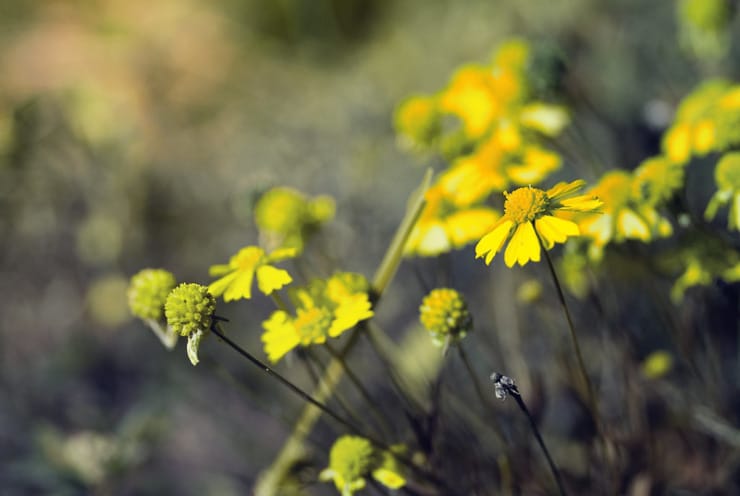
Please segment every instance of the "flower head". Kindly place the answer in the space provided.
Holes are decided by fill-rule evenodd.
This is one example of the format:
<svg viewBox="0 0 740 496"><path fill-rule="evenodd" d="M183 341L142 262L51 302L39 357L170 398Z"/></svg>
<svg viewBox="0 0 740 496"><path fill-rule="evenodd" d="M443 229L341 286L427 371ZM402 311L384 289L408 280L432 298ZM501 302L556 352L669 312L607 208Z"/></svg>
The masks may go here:
<svg viewBox="0 0 740 496"><path fill-rule="evenodd" d="M560 183L546 191L531 187L524 187L505 194L504 216L499 220L489 233L482 237L476 246L476 259L485 256L485 263L489 265L493 258L503 247L507 240L510 240L504 255L505 264L510 268L516 263L523 265L530 261L540 261L540 239L546 249L551 249L555 243L564 243L568 237L580 235L579 228L574 222L555 216L560 211L594 212L599 210L603 203L596 197L591 195L571 196L584 186L584 182L579 180L569 183Z"/></svg>
<svg viewBox="0 0 740 496"><path fill-rule="evenodd" d="M432 336L433 342L438 346L443 346L449 341L454 343L465 337L466 333L472 330L472 319L463 296L456 290L449 288L436 288L423 298L419 311L421 323L429 332Z"/></svg>
<svg viewBox="0 0 740 496"><path fill-rule="evenodd" d="M211 276L222 276L209 285L208 290L215 296L223 296L224 301L228 301L251 298L252 285L255 275L260 291L268 295L293 281L287 270L272 267L272 263L296 256L297 252L295 248L285 248L277 250L268 255L263 249L256 246L247 246L231 257L228 264L211 266L209 272Z"/></svg>
<svg viewBox="0 0 740 496"><path fill-rule="evenodd" d="M367 439L357 436L345 435L336 440L330 451L329 466L320 473L320 479L324 481L333 481L338 491L344 496L350 496L366 486L366 477L371 476L383 485L392 489L397 489L405 485L405 479L401 474L395 458L391 452L378 452Z"/></svg>
<svg viewBox="0 0 740 496"><path fill-rule="evenodd" d="M174 275L168 271L161 269L143 269L132 277L128 289L128 299L129 307L133 315L144 320L160 320L164 315L164 307L167 296L176 285L176 281Z"/></svg>
<svg viewBox="0 0 740 496"><path fill-rule="evenodd" d="M168 323L175 332L182 336L188 336L198 330L206 331L210 328L212 316L215 310L215 299L205 286L195 283L182 283L171 291L167 297L165 305L165 313Z"/></svg>
<svg viewBox="0 0 740 496"><path fill-rule="evenodd" d="M188 338L186 349L188 357L193 365L198 365L198 350L202 339L210 330L213 314L215 310L215 299L204 285L193 283L183 283L172 290L167 297L165 305L165 313L169 327L175 333Z"/></svg>
<svg viewBox="0 0 740 496"><path fill-rule="evenodd" d="M327 338L338 338L343 332L353 327L359 322L374 316L368 294L369 285L364 277L359 274L349 273L338 273L326 280L316 279L304 287L293 288L290 295L296 309L295 315L290 315L287 311L281 310L276 311L262 324L265 331L262 338L267 356L272 362L276 362L295 347L326 343Z"/></svg>

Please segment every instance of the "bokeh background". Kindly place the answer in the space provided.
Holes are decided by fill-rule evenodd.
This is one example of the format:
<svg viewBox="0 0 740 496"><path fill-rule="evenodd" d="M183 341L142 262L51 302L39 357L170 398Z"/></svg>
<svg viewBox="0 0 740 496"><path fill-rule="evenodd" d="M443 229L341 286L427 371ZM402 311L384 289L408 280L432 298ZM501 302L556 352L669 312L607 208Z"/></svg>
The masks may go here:
<svg viewBox="0 0 740 496"><path fill-rule="evenodd" d="M523 2L427 0L226 0L207 2L192 0L51 0L0 3L0 384L0 494L249 494L258 476L274 459L302 406L298 400L213 340L204 344L201 365L192 368L182 346L168 353L143 324L131 318L126 301L128 278L143 267L164 267L183 281L209 282L208 266L226 261L239 247L258 242L251 211L261 191L284 184L313 195L330 193L337 202L337 218L322 232L316 252L328 253L339 268L373 274L425 166L442 167L438 159L416 157L398 147L392 119L395 107L409 94L438 92L461 63L487 61L498 42L516 35L558 53L565 66L561 98L573 109L573 131L562 146L579 158L566 163L560 178L594 181L605 168L632 168L655 152L677 102L701 80L714 75L738 78L737 19L730 21L723 58L709 56L687 43L674 1L606 0L530 0ZM513 304L517 286L528 278L547 280L544 267L489 271L467 249L440 260L407 260L378 309L378 319L396 340L416 325L418 303L430 285L447 282L467 290L481 334L472 354L483 378L506 357L525 383L550 389L548 350L555 333L542 322L564 331L553 296L534 314ZM667 346L666 319L675 318L686 327L690 346L710 327L732 362L716 361L711 374L728 375L737 386L737 287L723 286L682 308L650 306L635 286L638 275L623 272L606 296L613 325L629 335L635 351L631 364L622 352L604 353L602 377L618 376L652 350ZM691 437L674 441L692 454L667 462L664 478L682 476L689 491L708 486L715 491L733 477L713 472L726 448L712 437ZM269 300L259 296L252 301L219 306L238 342L260 354L260 324L272 308ZM556 445L579 430L569 395L553 393L543 416ZM332 486L310 481L324 465L336 429L322 422L313 438L318 448L304 470L308 494L332 494ZM387 394L371 354L361 346L352 359L378 395ZM576 474L584 462L565 440L554 450ZM619 409L624 392L604 381L606 402ZM726 395L725 410L736 404L737 387L712 393ZM666 293L672 281L655 278L652 291ZM288 364L284 371L306 387L309 381ZM461 443L476 437L475 429L457 434ZM448 373L463 380L459 364Z"/></svg>

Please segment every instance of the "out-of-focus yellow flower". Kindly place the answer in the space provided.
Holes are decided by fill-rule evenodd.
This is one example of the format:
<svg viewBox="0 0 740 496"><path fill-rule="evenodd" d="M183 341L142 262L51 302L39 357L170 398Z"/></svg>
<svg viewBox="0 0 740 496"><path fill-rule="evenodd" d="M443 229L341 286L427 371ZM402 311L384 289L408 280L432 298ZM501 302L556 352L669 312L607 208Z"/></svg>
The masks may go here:
<svg viewBox="0 0 740 496"><path fill-rule="evenodd" d="M563 211L582 212L597 212L602 206L601 200L592 195L571 196L584 186L584 181L579 180L568 183L560 183L546 191L531 187L524 187L505 194L506 198L504 215L496 224L491 231L482 238L476 246L476 259L485 256L486 265L490 264L493 258L503 247L507 240L510 240L504 255L506 266L511 267L516 263L524 266L528 261L540 261L540 239L546 250L551 249L555 243L564 243L568 237L579 235L578 224L555 215Z"/></svg>
<svg viewBox="0 0 740 496"><path fill-rule="evenodd" d="M707 220L711 220L715 217L720 206L725 205L729 205L728 221L728 228L732 230L740 230L740 152L731 152L724 155L719 161L715 169L715 181L717 186L717 190L710 200L704 215Z"/></svg>
<svg viewBox="0 0 740 496"><path fill-rule="evenodd" d="M361 321L373 316L372 306L368 295L369 285L364 277L359 274L349 273L338 273L327 280L314 280L307 287L294 288L289 292L296 309L294 317L284 310L275 311L263 324L264 331L262 338L268 358L274 363L297 346L307 346L325 343L328 337L335 338Z"/></svg>
<svg viewBox="0 0 740 496"><path fill-rule="evenodd" d="M671 198L677 190L683 186L685 168L663 156L657 156L646 159L637 167L633 173L634 180L633 184L635 197L644 202L652 206L656 206L663 203Z"/></svg>
<svg viewBox="0 0 740 496"><path fill-rule="evenodd" d="M320 473L319 478L323 481L333 481L338 491L344 496L351 496L366 485L366 477L371 476L380 483L391 489L399 489L405 485L405 479L398 469L392 453L387 452L379 453L367 439L357 436L345 435L336 440L330 451L329 466Z"/></svg>
<svg viewBox="0 0 740 496"><path fill-rule="evenodd" d="M430 147L441 132L440 114L439 113L437 99L431 96L416 95L406 99L396 110L394 118L395 126L401 146L413 149L422 150Z"/></svg>
<svg viewBox="0 0 740 496"><path fill-rule="evenodd" d="M588 191L592 194L596 195L604 201L603 213L599 215L587 215L580 218L578 223L583 235L592 239L594 250L593 255L598 257L603 247L613 240L618 242L628 239L636 239L646 243L656 236L669 236L672 232L672 225L664 218L650 205L639 202L635 195L635 188L632 175L626 171L614 170L606 173L596 185Z"/></svg>
<svg viewBox="0 0 740 496"><path fill-rule="evenodd" d="M547 136L552 137L557 136L567 126L570 121L570 117L565 108L561 106L551 105L539 102L534 102L523 107L519 114L519 121L523 126L537 131Z"/></svg>
<svg viewBox="0 0 740 496"><path fill-rule="evenodd" d="M541 283L535 279L530 279L523 282L518 288L516 294L516 300L521 303L526 304L530 304L536 302L541 297L543 289Z"/></svg>
<svg viewBox="0 0 740 496"><path fill-rule="evenodd" d="M731 20L731 6L729 0L680 0L677 4L677 15L679 27L681 45L700 59L717 60L724 56L729 48L729 32L727 28Z"/></svg>
<svg viewBox="0 0 740 496"><path fill-rule="evenodd" d="M658 379L665 376L673 368L673 356L668 352L664 350L659 350L649 354L643 361L642 364L641 369L644 376L650 379Z"/></svg>
<svg viewBox="0 0 740 496"><path fill-rule="evenodd" d="M226 302L243 298L250 299L253 281L256 275L258 286L261 292L268 295L291 282L292 278L286 270L274 267L272 264L279 261L295 257L297 252L295 248L286 248L277 250L268 255L263 249L256 246L249 246L243 248L231 258L228 264L210 266L209 273L212 277L222 276L208 286L209 292L215 296L222 296Z"/></svg>
<svg viewBox="0 0 740 496"><path fill-rule="evenodd" d="M277 187L269 190L263 194L255 205L254 214L255 222L259 230L263 245L273 248L295 248L298 252L302 251L308 237L312 234L324 223L331 220L335 213L335 203L331 197L324 195L311 198L292 188L284 187Z"/></svg>
<svg viewBox="0 0 740 496"><path fill-rule="evenodd" d="M552 172L558 169L561 164L561 158L557 153L535 146L530 145L523 148L520 154L507 165L506 169L506 173L513 183L521 185L538 183L544 179Z"/></svg>
<svg viewBox="0 0 740 496"><path fill-rule="evenodd" d="M663 140L663 148L667 157L677 164L682 164L688 161L691 155L691 130L689 124L685 123L677 123L665 133Z"/></svg>
<svg viewBox="0 0 740 496"><path fill-rule="evenodd" d="M405 248L406 255L435 256L462 247L480 238L495 222L500 216L498 212L486 206L475 206L463 208L459 208L452 204L443 187L439 183L427 191L425 207L411 233Z"/></svg>
<svg viewBox="0 0 740 496"><path fill-rule="evenodd" d="M529 58L531 50L528 42L519 38L515 38L505 41L498 47L494 55L493 60L494 66L517 72L521 72L524 70Z"/></svg>
<svg viewBox="0 0 740 496"><path fill-rule="evenodd" d="M439 100L439 105L442 112L455 114L461 119L466 135L473 139L479 138L488 131L491 125L504 111L503 103L500 98L496 95L493 74L489 67L471 64L460 68L455 74L450 84L441 94Z"/></svg>

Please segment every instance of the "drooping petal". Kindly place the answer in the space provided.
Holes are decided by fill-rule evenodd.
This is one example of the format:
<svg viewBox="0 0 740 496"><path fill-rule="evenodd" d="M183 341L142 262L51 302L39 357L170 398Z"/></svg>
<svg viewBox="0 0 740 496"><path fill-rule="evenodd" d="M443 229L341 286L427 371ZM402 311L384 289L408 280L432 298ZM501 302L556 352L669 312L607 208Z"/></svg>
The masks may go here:
<svg viewBox="0 0 740 496"><path fill-rule="evenodd" d="M266 295L268 295L275 291L292 282L292 278L286 270L273 267L269 265L263 265L258 268L256 272L259 290Z"/></svg>
<svg viewBox="0 0 740 496"><path fill-rule="evenodd" d="M231 285L234 280L238 275L238 272L235 271L211 283L208 287L208 291L213 295L217 297L223 294L226 289Z"/></svg>
<svg viewBox="0 0 740 496"><path fill-rule="evenodd" d="M365 293L360 293L347 298L334 310L334 319L331 326L328 331L329 337L338 337L343 332L353 327L359 322L375 315L372 310L370 301Z"/></svg>
<svg viewBox="0 0 740 496"><path fill-rule="evenodd" d="M298 252L296 248L292 247L287 247L285 248L281 248L274 251L267 256L267 261L271 262L275 262L295 257Z"/></svg>
<svg viewBox="0 0 740 496"><path fill-rule="evenodd" d="M650 231L645 221L633 211L629 209L622 209L619 213L617 219L617 231L619 235L624 238L637 239L647 242L651 239Z"/></svg>
<svg viewBox="0 0 740 496"><path fill-rule="evenodd" d="M508 267L512 267L517 262L521 267L531 260L536 262L540 260L540 245L534 227L531 222L526 222L519 225L513 235L509 243L505 252L505 262Z"/></svg>
<svg viewBox="0 0 740 496"><path fill-rule="evenodd" d="M590 216L580 222L580 227L582 234L586 235L594 239L595 244L601 246L605 245L612 239L613 233L613 218L612 214L604 213L606 214Z"/></svg>
<svg viewBox="0 0 740 496"><path fill-rule="evenodd" d="M509 236L511 228L514 224L512 220L506 218L502 218L493 229L478 242L475 248L476 254L476 258L479 258L486 254L485 262L488 266L495 255L502 247L505 241Z"/></svg>
<svg viewBox="0 0 740 496"><path fill-rule="evenodd" d="M287 353L296 347L300 341L299 335L296 331L292 321L287 313L283 311L275 311L268 320L263 322L263 327L266 332L262 335L261 339L264 344L265 352L271 362L275 363Z"/></svg>
<svg viewBox="0 0 740 496"><path fill-rule="evenodd" d="M540 234L545 246L548 250L556 243L564 243L569 236L578 236L580 233L578 226L574 222L552 216L545 215L535 221L536 232Z"/></svg>
<svg viewBox="0 0 740 496"><path fill-rule="evenodd" d="M254 276L254 271L238 271L234 273L236 277L231 282L223 293L223 298L225 302L241 299L242 298L247 299L251 299L251 288Z"/></svg>
<svg viewBox="0 0 740 496"><path fill-rule="evenodd" d="M228 264L218 264L216 265L212 265L209 269L209 276L214 277L221 276L226 274L235 269L234 267Z"/></svg>

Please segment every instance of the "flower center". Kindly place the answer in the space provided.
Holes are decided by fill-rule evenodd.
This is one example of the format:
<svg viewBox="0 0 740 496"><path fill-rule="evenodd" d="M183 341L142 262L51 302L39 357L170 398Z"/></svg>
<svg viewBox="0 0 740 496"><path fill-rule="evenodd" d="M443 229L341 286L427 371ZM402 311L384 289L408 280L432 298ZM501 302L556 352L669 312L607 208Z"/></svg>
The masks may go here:
<svg viewBox="0 0 740 496"><path fill-rule="evenodd" d="M531 187L526 187L520 188L510 193L505 193L506 199L504 206L505 215L511 219L517 224L532 221L546 212L549 206L549 201L545 191Z"/></svg>
<svg viewBox="0 0 740 496"><path fill-rule="evenodd" d="M294 322L295 327L300 337L301 344L306 345L325 342L326 336L326 332L331 325L332 319L331 313L327 309L320 307L314 307L306 309L298 309L296 318Z"/></svg>
<svg viewBox="0 0 740 496"><path fill-rule="evenodd" d="M239 270L244 271L253 270L257 265L264 254L264 252L260 247L251 246L240 250L236 257L235 264Z"/></svg>

